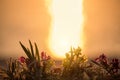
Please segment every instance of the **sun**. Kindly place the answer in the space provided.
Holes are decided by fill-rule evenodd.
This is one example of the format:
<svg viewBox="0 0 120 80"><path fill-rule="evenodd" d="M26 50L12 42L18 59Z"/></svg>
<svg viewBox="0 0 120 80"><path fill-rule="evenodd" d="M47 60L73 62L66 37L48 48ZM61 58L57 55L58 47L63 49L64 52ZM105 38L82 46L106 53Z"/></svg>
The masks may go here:
<svg viewBox="0 0 120 80"><path fill-rule="evenodd" d="M82 8L83 10L82 4L82 0L52 0L51 7L50 12L51 10L52 20L52 27L50 31L49 40L48 45L49 43L49 48L53 54L53 55L57 57L62 58L64 57L66 52L69 51L70 47L73 46L71 47L75 47L79 46L82 47L83 43L82 38L83 28L82 23L83 25L83 17Z"/></svg>

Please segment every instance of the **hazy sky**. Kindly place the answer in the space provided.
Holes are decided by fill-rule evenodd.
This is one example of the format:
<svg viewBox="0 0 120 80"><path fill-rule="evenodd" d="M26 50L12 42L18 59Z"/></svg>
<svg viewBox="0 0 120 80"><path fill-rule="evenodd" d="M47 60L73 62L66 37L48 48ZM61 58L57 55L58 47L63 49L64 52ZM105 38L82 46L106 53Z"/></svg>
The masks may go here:
<svg viewBox="0 0 120 80"><path fill-rule="evenodd" d="M98 53L94 55L97 55L101 53L106 53L108 55L115 55L115 56L120 54L120 35L119 37L120 33L120 0L85 0L84 5L84 9L86 20L84 28L84 34L86 39L85 42L85 47L86 53L89 55L93 55L91 54Z"/></svg>
<svg viewBox="0 0 120 80"><path fill-rule="evenodd" d="M13 54L17 55L21 55L23 52L19 44L19 41L21 41L25 44L27 44L29 39L34 42L35 40L39 46L40 51L45 50L47 50L46 42L47 42L51 20L50 14L48 12L47 6L45 6L45 0L0 0L0 13L1 11L0 18L0 52L1 56L3 56L2 54L6 55L10 55L9 56Z"/></svg>
<svg viewBox="0 0 120 80"><path fill-rule="evenodd" d="M12 56L13 54L16 55L21 55L24 53L23 52L19 44L19 41L22 41L24 44L28 45L28 41L29 39L34 42L34 40L38 44L40 51L46 50L49 53L48 49L47 44L49 33L51 26L51 22L52 16L51 18L49 11L48 13L48 8L45 4L45 0L0 0L0 56ZM120 52L120 36L119 38L120 32L120 1L118 0L84 0L84 10L85 20L84 25L85 49L84 47L85 54L92 55L96 55L102 53L100 52L104 52L107 54L114 54L118 55ZM95 52L96 53L98 54L94 54Z"/></svg>

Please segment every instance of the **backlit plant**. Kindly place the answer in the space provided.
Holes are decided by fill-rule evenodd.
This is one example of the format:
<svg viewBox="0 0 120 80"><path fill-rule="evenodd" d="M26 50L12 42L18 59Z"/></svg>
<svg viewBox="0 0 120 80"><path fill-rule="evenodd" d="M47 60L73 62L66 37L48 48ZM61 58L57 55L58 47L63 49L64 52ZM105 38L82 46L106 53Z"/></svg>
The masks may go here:
<svg viewBox="0 0 120 80"><path fill-rule="evenodd" d="M116 58L110 59L104 54L102 54L96 58L91 60L92 59L87 58L84 54L81 53L81 49L80 47L76 48L71 47L70 51L66 53L66 55L65 59L61 60L62 64L61 63L61 67L56 68L55 65L55 60L52 59L51 56L47 55L45 51L39 52L39 51L36 43L32 44L30 40L29 41L30 48L25 47L20 41L20 44L23 50L26 55L26 57L24 56L19 57L18 59L14 59L10 58L7 62L7 65L4 67L1 66L0 69L0 79L5 80L120 80L120 72L119 59Z"/></svg>

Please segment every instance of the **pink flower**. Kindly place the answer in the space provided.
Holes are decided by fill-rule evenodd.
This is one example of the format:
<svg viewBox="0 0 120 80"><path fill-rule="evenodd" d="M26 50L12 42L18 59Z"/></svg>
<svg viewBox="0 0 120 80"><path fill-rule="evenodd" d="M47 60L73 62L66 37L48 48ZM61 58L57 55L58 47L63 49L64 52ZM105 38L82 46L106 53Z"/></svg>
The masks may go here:
<svg viewBox="0 0 120 80"><path fill-rule="evenodd" d="M28 58L27 59L26 57L25 62L27 66L31 63L31 60Z"/></svg>
<svg viewBox="0 0 120 80"><path fill-rule="evenodd" d="M118 72L119 66L119 60L117 58L113 58L115 59L112 59L111 63L112 67L111 70L116 73Z"/></svg>
<svg viewBox="0 0 120 80"><path fill-rule="evenodd" d="M41 55L42 60L46 60L46 56L47 57L45 52L43 51L42 50Z"/></svg>
<svg viewBox="0 0 120 80"><path fill-rule="evenodd" d="M103 54L101 55L97 58L94 60L97 61L97 60L106 62L107 60L106 61L107 57Z"/></svg>
<svg viewBox="0 0 120 80"><path fill-rule="evenodd" d="M44 60L50 60L51 58L51 57L47 55L43 50L41 53L41 59Z"/></svg>
<svg viewBox="0 0 120 80"><path fill-rule="evenodd" d="M21 63L25 63L26 60L25 57L21 56L19 59L19 60Z"/></svg>
<svg viewBox="0 0 120 80"><path fill-rule="evenodd" d="M28 66L31 62L32 61L28 58L26 58L22 56L18 59L20 63L24 63Z"/></svg>
<svg viewBox="0 0 120 80"><path fill-rule="evenodd" d="M105 65L107 65L107 57L103 54L101 55L97 58L94 60L97 61Z"/></svg>

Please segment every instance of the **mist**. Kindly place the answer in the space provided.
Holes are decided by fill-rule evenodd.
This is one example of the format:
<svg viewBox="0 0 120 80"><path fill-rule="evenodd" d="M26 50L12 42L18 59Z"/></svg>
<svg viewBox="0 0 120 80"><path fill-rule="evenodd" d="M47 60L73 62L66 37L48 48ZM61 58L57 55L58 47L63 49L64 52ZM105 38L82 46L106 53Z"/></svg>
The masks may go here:
<svg viewBox="0 0 120 80"><path fill-rule="evenodd" d="M19 44L19 41L22 41L28 48L28 42L29 38L32 42L36 42L37 43L40 50L40 51L47 50L47 43L49 32L49 30L51 22L51 17L49 11L48 13L48 8L45 3L45 0L11 0L0 0L0 57L10 57L23 55L25 53L22 50L22 49Z"/></svg>
<svg viewBox="0 0 120 80"><path fill-rule="evenodd" d="M22 50L22 49L19 44L19 41L22 41L27 47L29 38L32 42L37 42L38 46L41 52L42 51L44 50L49 53L49 48L48 50L47 44L49 33L51 26L51 16L48 10L48 6L46 5L45 0L0 0L0 57L10 57L24 55L24 53ZM89 56L96 56L102 53L105 53L106 55L113 56L120 56L120 36L119 38L120 30L120 1L118 0L84 0L83 6L84 18L85 16L83 35L84 33L84 44L83 53Z"/></svg>
<svg viewBox="0 0 120 80"><path fill-rule="evenodd" d="M84 3L84 13L85 17L84 30L84 36L85 34L84 39L85 39L84 46L85 54L89 55L90 56L96 56L103 53L109 56L120 56L120 26L120 1L118 0L85 0Z"/></svg>

